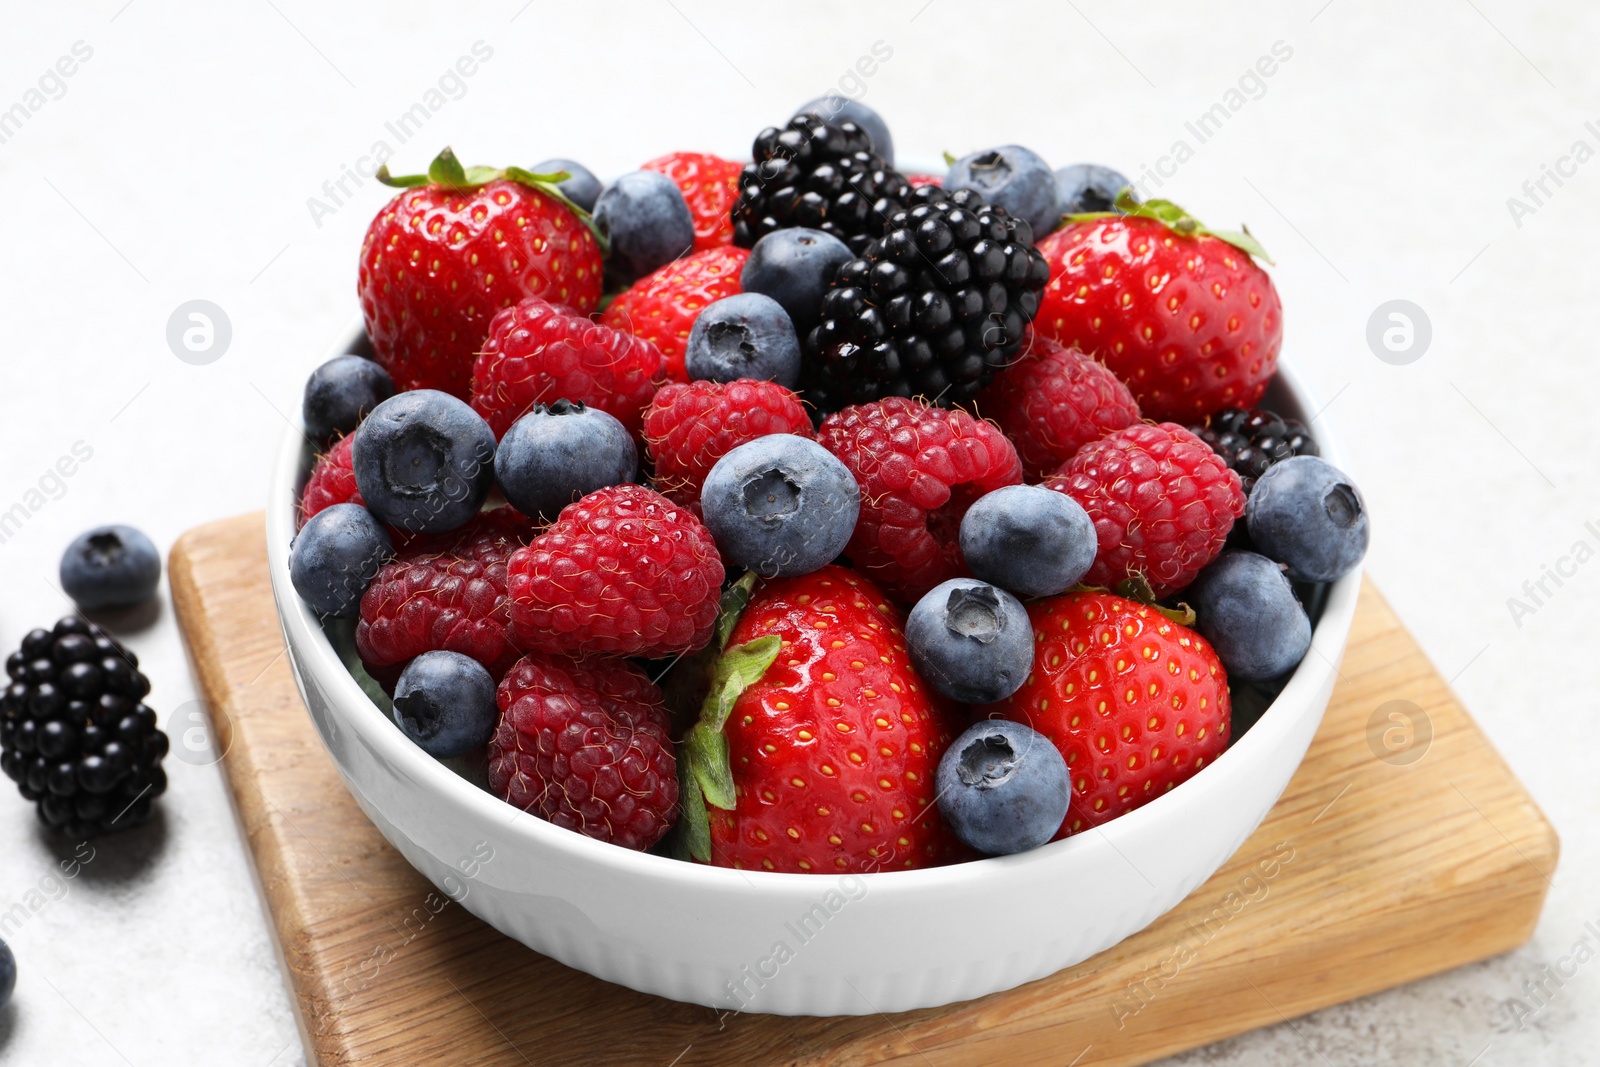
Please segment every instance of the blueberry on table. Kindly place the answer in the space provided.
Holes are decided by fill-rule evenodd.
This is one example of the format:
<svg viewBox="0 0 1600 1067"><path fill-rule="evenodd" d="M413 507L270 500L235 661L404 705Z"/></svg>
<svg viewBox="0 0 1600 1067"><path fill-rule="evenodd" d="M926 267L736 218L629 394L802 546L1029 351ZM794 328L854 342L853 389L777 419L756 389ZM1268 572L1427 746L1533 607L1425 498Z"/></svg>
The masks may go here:
<svg viewBox="0 0 1600 1067"><path fill-rule="evenodd" d="M592 213L602 189L601 183L589 169L570 159L555 158L544 161L530 169L536 174L553 174L564 171L570 177L554 184L573 203L584 210Z"/></svg>
<svg viewBox="0 0 1600 1067"><path fill-rule="evenodd" d="M594 220L610 241L610 255L607 261L607 273L616 282L626 285L691 251L695 238L693 216L678 186L667 176L651 171L635 171L623 175L601 193L594 208Z"/></svg>
<svg viewBox="0 0 1600 1067"><path fill-rule="evenodd" d="M458 398L437 390L421 389L401 393L379 404L355 430L352 447L352 462L355 479L365 504L379 521L409 532L440 532L460 527L478 513L494 481L495 434L480 415Z"/></svg>
<svg viewBox="0 0 1600 1067"><path fill-rule="evenodd" d="M792 389L798 387L801 368L801 347L789 315L775 299L761 294L746 292L726 297L707 306L696 318L687 341L685 360L689 379L723 382L750 379L773 381Z"/></svg>
<svg viewBox="0 0 1600 1067"><path fill-rule="evenodd" d="M1319 457L1293 456L1274 464L1260 476L1249 496L1246 517L1250 539L1263 554L1287 566L1288 577L1302 582L1332 582L1352 570L1363 559L1370 537L1369 517L1359 490L1346 475Z"/></svg>
<svg viewBox="0 0 1600 1067"><path fill-rule="evenodd" d="M951 699L972 704L995 702L1013 694L1026 680L1033 664L1034 635L1026 610L1014 596L988 583L970 578L956 578L943 582L920 599L909 614L905 629L907 648L915 667L928 684Z"/></svg>
<svg viewBox="0 0 1600 1067"><path fill-rule="evenodd" d="M716 462L703 483L700 500L705 523L722 552L743 567L767 578L808 574L833 561L843 551L853 533L860 509L860 490L855 478L839 459L812 440L791 434L769 434L734 448Z"/></svg>
<svg viewBox="0 0 1600 1067"><path fill-rule="evenodd" d="M1015 854L1050 842L1060 828L1070 807L1072 789L1066 762L1050 739L1027 726L1003 719L989 719L971 726L946 750L937 770L938 805L945 820L962 841L981 852L993 855Z"/></svg>
<svg viewBox="0 0 1600 1067"><path fill-rule="evenodd" d="M1093 522L1079 503L1068 495L1039 486L1015 485L995 490L978 499L968 510L960 525L960 544L963 557L976 576L1022 597L1042 597L1061 593L1078 583L1093 563L1099 547Z"/></svg>
<svg viewBox="0 0 1600 1067"><path fill-rule="evenodd" d="M871 142L871 149L892 168L894 161L894 146L892 137L885 121L874 109L858 101L834 93L808 101L794 112L793 118L803 115L816 115L828 123L837 124L848 121L853 122L867 134Z"/></svg>
<svg viewBox="0 0 1600 1067"><path fill-rule="evenodd" d="M393 552L389 534L365 508L355 503L334 504L312 516L290 544L290 580L298 595L319 615L343 618L356 617L364 591Z"/></svg>
<svg viewBox="0 0 1600 1067"><path fill-rule="evenodd" d="M317 368L307 380L302 401L302 419L307 435L320 442L352 432L367 415L383 401L394 395L395 389L391 376L376 362L359 356L346 354L333 358Z"/></svg>
<svg viewBox="0 0 1600 1067"><path fill-rule="evenodd" d="M401 731L429 755L442 759L460 756L487 744L496 729L498 714L495 680L479 662L454 651L435 650L420 654L405 667L395 685L392 714Z"/></svg>
<svg viewBox="0 0 1600 1067"><path fill-rule="evenodd" d="M741 274L741 288L746 293L758 293L774 299L787 313L797 334L802 338L820 321L822 300L840 266L854 258L849 246L833 235L817 229L792 227L773 231L755 242Z"/></svg>
<svg viewBox="0 0 1600 1067"><path fill-rule="evenodd" d="M106 525L86 531L71 542L64 553L59 566L59 577L63 590L81 609L88 611L135 606L149 600L156 591L161 572L160 555L151 540L138 529L124 525Z"/></svg>
<svg viewBox="0 0 1600 1067"><path fill-rule="evenodd" d="M967 155L950 166L943 187L949 191L971 189L981 194L987 203L1003 208L1010 214L1027 221L1036 237L1041 238L1052 231L1059 220L1059 191L1054 173L1042 158L1027 148L1016 145L1008 145Z"/></svg>
<svg viewBox="0 0 1600 1067"><path fill-rule="evenodd" d="M1300 663L1309 648L1312 637L1312 626L1280 565L1255 552L1228 551L1203 569L1184 596L1196 612L1196 628L1210 642L1226 669L1230 681L1264 681L1283 676Z"/></svg>
<svg viewBox="0 0 1600 1067"><path fill-rule="evenodd" d="M1115 203L1120 192L1131 187L1131 182L1119 172L1104 165L1081 163L1057 169L1055 176L1059 199L1059 211L1061 215L1107 212L1116 210Z"/></svg>
<svg viewBox="0 0 1600 1067"><path fill-rule="evenodd" d="M495 456L494 468L497 481L508 502L527 516L553 521L564 506L598 489L632 481L638 466L637 446L624 426L612 415L582 403L563 399L549 405L540 404L513 423L501 440Z"/></svg>

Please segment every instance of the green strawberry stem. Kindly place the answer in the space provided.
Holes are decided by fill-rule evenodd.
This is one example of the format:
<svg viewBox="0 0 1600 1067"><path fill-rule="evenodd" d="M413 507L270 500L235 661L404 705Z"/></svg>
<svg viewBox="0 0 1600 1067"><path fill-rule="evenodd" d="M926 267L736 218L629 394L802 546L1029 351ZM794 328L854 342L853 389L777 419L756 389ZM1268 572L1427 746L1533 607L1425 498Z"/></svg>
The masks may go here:
<svg viewBox="0 0 1600 1067"><path fill-rule="evenodd" d="M706 651L711 653L706 666L691 668L709 670L709 683L697 719L676 747L681 809L677 851L702 862L710 862L710 830L706 804L725 810L733 810L737 801L724 725L740 695L763 677L781 649L781 639L773 634L730 648L727 643L738 620L753 594L756 576L748 572L723 594L713 641Z"/></svg>
<svg viewBox="0 0 1600 1067"><path fill-rule="evenodd" d="M1269 264L1275 264L1259 241L1243 225L1239 231L1210 229L1180 206L1168 200L1156 199L1140 202L1135 196L1131 187L1126 187L1119 192L1115 202L1116 211L1079 213L1066 216L1064 221L1071 222L1126 216L1144 218L1159 222L1182 236L1212 236L1239 249L1249 255Z"/></svg>
<svg viewBox="0 0 1600 1067"><path fill-rule="evenodd" d="M1186 627L1193 627L1196 617L1195 613L1189 605L1181 602L1175 607L1167 607L1158 603L1152 587L1143 572L1136 572L1121 580L1113 591L1116 595L1152 608L1170 620Z"/></svg>
<svg viewBox="0 0 1600 1067"><path fill-rule="evenodd" d="M379 182L392 188L412 188L428 185L455 190L471 190L501 179L509 180L537 190L555 199L569 209L594 235L604 256L610 254L609 240L596 223L591 214L571 201L556 184L572 177L567 171L540 174L515 166L499 169L480 166L464 167L450 147L446 146L430 164L426 174L396 176L391 174L386 163L379 168L376 177Z"/></svg>

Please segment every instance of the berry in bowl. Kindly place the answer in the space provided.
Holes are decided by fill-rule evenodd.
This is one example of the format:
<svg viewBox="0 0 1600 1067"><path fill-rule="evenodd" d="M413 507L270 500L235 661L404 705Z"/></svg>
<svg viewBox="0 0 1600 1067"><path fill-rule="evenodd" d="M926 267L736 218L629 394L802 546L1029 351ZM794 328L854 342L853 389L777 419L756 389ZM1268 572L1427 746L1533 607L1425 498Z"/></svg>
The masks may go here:
<svg viewBox="0 0 1600 1067"><path fill-rule="evenodd" d="M757 136L748 165L682 152L625 178L577 203L576 169L463 168L448 151L402 189L372 223L360 262L363 329L307 383L306 431L285 438L266 520L273 586L295 676L312 717L355 800L409 862L480 918L541 954L629 988L721 1009L820 1016L906 1010L971 998L1050 975L1142 929L1210 876L1259 824L1299 764L1329 699L1357 598L1369 519L1325 425L1306 428L1317 399L1280 359L1282 306L1249 235L1213 232L1167 201L1141 202L1106 168L1050 170L1016 145L970 155L941 179L895 171L859 116L808 112ZM981 908L1026 936L975 937L957 917Z"/></svg>

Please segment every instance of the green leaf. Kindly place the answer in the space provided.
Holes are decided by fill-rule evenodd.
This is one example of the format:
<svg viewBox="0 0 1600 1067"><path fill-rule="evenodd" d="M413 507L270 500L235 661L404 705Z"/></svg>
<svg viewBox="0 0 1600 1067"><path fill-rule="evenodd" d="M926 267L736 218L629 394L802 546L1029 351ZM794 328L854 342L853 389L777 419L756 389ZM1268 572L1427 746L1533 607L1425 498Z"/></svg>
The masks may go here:
<svg viewBox="0 0 1600 1067"><path fill-rule="evenodd" d="M700 723L720 733L734 704L745 689L759 681L775 659L781 647L781 639L776 635L769 635L726 650L714 666L710 690L702 707Z"/></svg>
<svg viewBox="0 0 1600 1067"><path fill-rule="evenodd" d="M715 646L719 652L725 649L735 626L751 598L758 578L754 571L747 571L726 590L720 598L714 640Z"/></svg>
<svg viewBox="0 0 1600 1067"><path fill-rule="evenodd" d="M675 829L673 852L676 858L683 860L693 859L708 864L711 858L710 828L708 814L700 788L686 761L680 760L678 766L680 782L680 816Z"/></svg>
<svg viewBox="0 0 1600 1067"><path fill-rule="evenodd" d="M413 188L429 184L429 179L426 174L418 175L393 176L390 172L387 164L382 164L376 175L377 180L383 185L396 188Z"/></svg>
<svg viewBox="0 0 1600 1067"><path fill-rule="evenodd" d="M1245 225L1240 231L1219 230L1210 231L1211 235L1242 250L1248 254L1269 264L1276 265L1258 240L1249 231Z"/></svg>
<svg viewBox="0 0 1600 1067"><path fill-rule="evenodd" d="M1185 236L1210 236L1236 247L1250 256L1270 264L1274 262L1259 241L1244 227L1239 231L1210 229L1180 206L1166 199L1153 199L1140 203L1134 196L1130 186L1118 194L1116 207L1126 215L1159 221L1175 232Z"/></svg>
<svg viewBox="0 0 1600 1067"><path fill-rule="evenodd" d="M958 162L958 157L955 156L947 150L942 153L944 162L947 166L952 166Z"/></svg>
<svg viewBox="0 0 1600 1067"><path fill-rule="evenodd" d="M451 148L447 145L430 164L427 172L431 183L447 188L461 189L469 186L467 173Z"/></svg>
<svg viewBox="0 0 1600 1067"><path fill-rule="evenodd" d="M726 735L702 722L691 729L679 751L686 755L691 774L706 803L724 810L733 810L737 801Z"/></svg>

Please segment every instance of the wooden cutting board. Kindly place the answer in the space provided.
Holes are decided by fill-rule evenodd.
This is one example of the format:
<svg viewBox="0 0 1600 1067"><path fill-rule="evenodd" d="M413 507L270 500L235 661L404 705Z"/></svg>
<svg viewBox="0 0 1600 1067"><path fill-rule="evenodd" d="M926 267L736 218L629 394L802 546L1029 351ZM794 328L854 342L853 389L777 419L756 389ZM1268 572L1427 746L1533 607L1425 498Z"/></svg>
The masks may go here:
<svg viewBox="0 0 1600 1067"><path fill-rule="evenodd" d="M174 597L284 962L311 1061L317 1064L622 1065L689 1067L706 1064L1135 1065L1509 950L1530 938L1557 861L1557 835L1377 593L1365 587L1332 704L1303 764L1261 828L1216 875L1150 928L1083 964L1018 989L962 1004L901 1014L833 1019L728 1015L615 987L533 953L444 900L383 840L346 792L301 703L291 676L268 585L263 517L250 515L197 528L178 542L169 561Z"/></svg>

